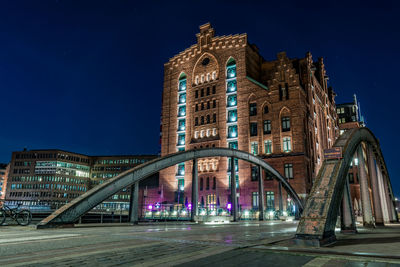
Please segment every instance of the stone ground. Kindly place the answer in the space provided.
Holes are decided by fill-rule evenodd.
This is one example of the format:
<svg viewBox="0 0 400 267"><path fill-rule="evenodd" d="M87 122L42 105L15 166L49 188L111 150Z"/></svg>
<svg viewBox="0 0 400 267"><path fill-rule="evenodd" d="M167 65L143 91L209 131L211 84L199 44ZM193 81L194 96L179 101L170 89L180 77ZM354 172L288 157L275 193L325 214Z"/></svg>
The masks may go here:
<svg viewBox="0 0 400 267"><path fill-rule="evenodd" d="M333 246L321 248L301 248L291 246L289 240L294 234L297 226L297 222L242 222L223 225L213 225L182 223L162 223L135 225L115 225L111 226L95 225L88 227L36 230L32 227L8 226L0 226L0 266L177 266L283 266L400 266L400 224L373 230L361 229L358 235L346 235L338 234L339 241Z"/></svg>

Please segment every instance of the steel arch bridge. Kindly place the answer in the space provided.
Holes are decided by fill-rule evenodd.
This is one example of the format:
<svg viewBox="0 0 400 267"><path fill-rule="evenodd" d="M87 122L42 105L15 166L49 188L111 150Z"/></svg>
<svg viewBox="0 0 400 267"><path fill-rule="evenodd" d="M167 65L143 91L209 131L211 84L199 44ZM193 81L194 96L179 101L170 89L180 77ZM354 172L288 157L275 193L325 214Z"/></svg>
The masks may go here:
<svg viewBox="0 0 400 267"><path fill-rule="evenodd" d="M378 140L368 128L358 128L346 131L338 138L333 147L341 148L342 152L342 158L338 159L325 159L306 202L304 210L298 226L294 243L304 245L319 246L331 243L336 240L335 232L335 228L339 214L341 218L341 230L347 232L357 232L356 227L352 203L349 190L349 183L347 175L351 163L355 154L358 158L360 191L363 213L363 225L369 227L375 227L375 225L383 225L388 222L398 221L397 213L395 209L395 200L390 181L388 172ZM368 173L365 171L368 166ZM370 192L369 187L371 188L372 194Z"/></svg>
<svg viewBox="0 0 400 267"><path fill-rule="evenodd" d="M231 157L231 172L235 173L233 165L235 158L246 161L260 167L259 176L262 169L266 170L276 179L281 182L282 186L293 199L301 212L303 209L303 205L300 199L292 187L282 175L261 158L243 151L225 148L206 148L202 149L195 149L168 155L148 162L126 171L102 184L95 187L54 212L48 217L41 221L36 228L45 228L65 224L72 224L88 211L96 206L119 191L131 185L134 185L136 201L130 202L134 203L133 212L137 214L137 208L138 182L161 170L192 159L194 162L193 166L197 166L197 159L200 158L221 156L222 157ZM232 202L232 208L234 220L236 219L237 208L235 195L237 190L232 190L232 188L236 188L236 179L231 179L231 189L234 195ZM197 168L193 168L193 173L192 192L197 192ZM197 198L196 195L193 196L192 221L197 212ZM259 188L263 188L263 179L259 179ZM263 194L260 194L260 203L263 203ZM264 209L260 209L261 214Z"/></svg>

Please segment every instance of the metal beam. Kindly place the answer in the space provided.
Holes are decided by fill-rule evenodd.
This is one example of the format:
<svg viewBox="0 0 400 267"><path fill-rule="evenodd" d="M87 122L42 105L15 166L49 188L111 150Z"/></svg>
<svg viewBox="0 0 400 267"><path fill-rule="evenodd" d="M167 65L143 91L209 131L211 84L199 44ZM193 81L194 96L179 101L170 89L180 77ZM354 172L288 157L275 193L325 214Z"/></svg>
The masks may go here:
<svg viewBox="0 0 400 267"><path fill-rule="evenodd" d="M193 160L192 179L192 201L191 220L193 222L195 222L198 214L198 167L197 158L194 158Z"/></svg>
<svg viewBox="0 0 400 267"><path fill-rule="evenodd" d="M264 184L263 175L263 171L262 167L259 167L258 170L258 180L259 198L259 220L264 220Z"/></svg>
<svg viewBox="0 0 400 267"><path fill-rule="evenodd" d="M87 212L109 197L123 189L160 171L161 170L195 158L218 157L231 157L246 161L255 165L261 166L265 170L272 174L274 178L281 182L284 188L298 205L301 210L304 209L300 199L294 190L282 175L261 158L243 151L226 148L205 148L203 149L197 149L180 152L155 159L140 165L106 181L102 184L95 187L62 207L40 222L36 228L44 228L59 224L67 224L74 223L79 217Z"/></svg>
<svg viewBox="0 0 400 267"><path fill-rule="evenodd" d="M233 221L237 222L238 214L237 198L236 189L236 173L235 168L234 157L231 157L230 160L230 167L231 171L230 178L230 185L231 197L232 213Z"/></svg>

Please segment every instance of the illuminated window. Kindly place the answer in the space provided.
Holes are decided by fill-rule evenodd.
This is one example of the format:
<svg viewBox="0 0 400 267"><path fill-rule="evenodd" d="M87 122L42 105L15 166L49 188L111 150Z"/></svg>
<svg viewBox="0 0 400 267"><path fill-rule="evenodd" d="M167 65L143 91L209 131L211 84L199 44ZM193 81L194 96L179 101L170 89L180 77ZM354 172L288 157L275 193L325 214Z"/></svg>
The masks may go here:
<svg viewBox="0 0 400 267"><path fill-rule="evenodd" d="M239 177L237 173L235 176L236 180L235 178L236 182L236 188L239 188ZM229 173L228 178L228 184L230 188L231 179L231 176Z"/></svg>
<svg viewBox="0 0 400 267"><path fill-rule="evenodd" d="M216 72L214 72L216 71L212 72L212 79L215 80L216 78Z"/></svg>
<svg viewBox="0 0 400 267"><path fill-rule="evenodd" d="M179 134L178 137L178 145L184 145L185 143L185 134Z"/></svg>
<svg viewBox="0 0 400 267"><path fill-rule="evenodd" d="M283 152L290 152L291 150L291 138L289 137L284 137L283 140Z"/></svg>
<svg viewBox="0 0 400 267"><path fill-rule="evenodd" d="M185 119L182 119L178 121L178 131L184 131L185 129Z"/></svg>
<svg viewBox="0 0 400 267"><path fill-rule="evenodd" d="M236 77L236 63L234 59L233 61L232 57L227 64L227 79L234 78Z"/></svg>
<svg viewBox="0 0 400 267"><path fill-rule="evenodd" d="M267 140L264 142L265 154L271 154L272 152L272 142L271 140Z"/></svg>
<svg viewBox="0 0 400 267"><path fill-rule="evenodd" d="M184 191L184 179L178 179L178 190L180 191Z"/></svg>
<svg viewBox="0 0 400 267"><path fill-rule="evenodd" d="M257 209L259 205L259 193L257 192L252 192L252 207L253 209Z"/></svg>
<svg viewBox="0 0 400 267"><path fill-rule="evenodd" d="M239 169L238 166L239 168L238 160L236 157L234 161L234 168L236 173ZM231 158L228 158L228 172L232 171L231 170Z"/></svg>
<svg viewBox="0 0 400 267"><path fill-rule="evenodd" d="M237 126L235 125L231 125L233 126L229 126L228 129L228 138L236 138L237 136Z"/></svg>
<svg viewBox="0 0 400 267"><path fill-rule="evenodd" d="M228 81L227 84L227 91L228 93L232 92L236 92L237 90L237 84L236 80L230 80L232 81Z"/></svg>
<svg viewBox="0 0 400 267"><path fill-rule="evenodd" d="M184 176L185 172L185 167L184 163L182 163L178 165L177 171L177 175L182 176Z"/></svg>
<svg viewBox="0 0 400 267"><path fill-rule="evenodd" d="M274 192L272 191L266 191L266 209L269 210L273 210L275 209L274 196Z"/></svg>
<svg viewBox="0 0 400 267"><path fill-rule="evenodd" d="M293 179L293 164L289 163L291 164L284 164L284 169L285 177L289 179Z"/></svg>
<svg viewBox="0 0 400 267"><path fill-rule="evenodd" d="M182 79L179 81L179 91L185 91L186 89L186 78Z"/></svg>
<svg viewBox="0 0 400 267"><path fill-rule="evenodd" d="M255 155L259 154L258 153L258 142L251 142L251 153Z"/></svg>
<svg viewBox="0 0 400 267"><path fill-rule="evenodd" d="M178 117L182 117L186 115L186 106L180 106L178 109Z"/></svg>
<svg viewBox="0 0 400 267"><path fill-rule="evenodd" d="M229 107L233 107L237 105L237 96L235 95L229 95L227 98L227 106Z"/></svg>
<svg viewBox="0 0 400 267"><path fill-rule="evenodd" d="M215 128L213 128L212 133L213 136L216 136L217 134L217 129Z"/></svg>
<svg viewBox="0 0 400 267"><path fill-rule="evenodd" d="M236 122L237 120L237 111L236 109L234 110L229 110L228 113L228 122Z"/></svg>
<svg viewBox="0 0 400 267"><path fill-rule="evenodd" d="M179 104L183 104L186 103L186 93L181 93L179 96Z"/></svg>
<svg viewBox="0 0 400 267"><path fill-rule="evenodd" d="M236 141L234 142L229 142L228 144L229 148L234 149L238 149L238 142Z"/></svg>

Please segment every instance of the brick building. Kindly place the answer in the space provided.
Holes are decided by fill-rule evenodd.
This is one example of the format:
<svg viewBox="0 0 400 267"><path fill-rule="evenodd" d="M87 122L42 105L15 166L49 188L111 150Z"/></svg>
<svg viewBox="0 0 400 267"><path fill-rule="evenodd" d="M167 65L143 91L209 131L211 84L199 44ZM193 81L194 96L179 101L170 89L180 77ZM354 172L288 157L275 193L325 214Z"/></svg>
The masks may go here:
<svg viewBox="0 0 400 267"><path fill-rule="evenodd" d="M6 187L8 178L10 164L0 164L0 201L4 200L6 191Z"/></svg>
<svg viewBox="0 0 400 267"><path fill-rule="evenodd" d="M10 169L6 193L6 199L9 204L22 203L25 205L48 207L49 205L58 206L68 202L82 194L94 186L103 182L108 179L113 177L124 171L157 157L154 155L135 155L113 156L90 156L61 150L52 149L48 150L28 150L13 152L9 169ZM130 189L128 188L112 196L109 200L105 201L100 205L106 208L110 207L114 208L118 207L127 208L129 201ZM158 188L158 175L141 182L142 187Z"/></svg>
<svg viewBox="0 0 400 267"><path fill-rule="evenodd" d="M323 150L332 146L338 135L335 100L335 93L327 84L328 79L322 57L315 62L309 52L302 58L288 58L285 52L278 53L275 60L265 60L260 54L256 46L248 42L247 34L217 36L209 23L201 26L195 44L170 59L164 66L164 82L162 116L161 156L191 149L210 147L228 147L250 152L263 158L287 178L301 198L305 198L323 161ZM224 207L230 200L228 158L208 158L199 160L199 203L213 207L217 205ZM190 202L191 190L191 161L160 171L160 182L163 186L163 193L159 200L165 203ZM240 161L235 165L238 184L239 204L242 209L250 209L258 207L257 170L248 163ZM287 209L291 202L281 190L278 182L270 178L268 174L264 174L265 183L266 205L267 209Z"/></svg>

